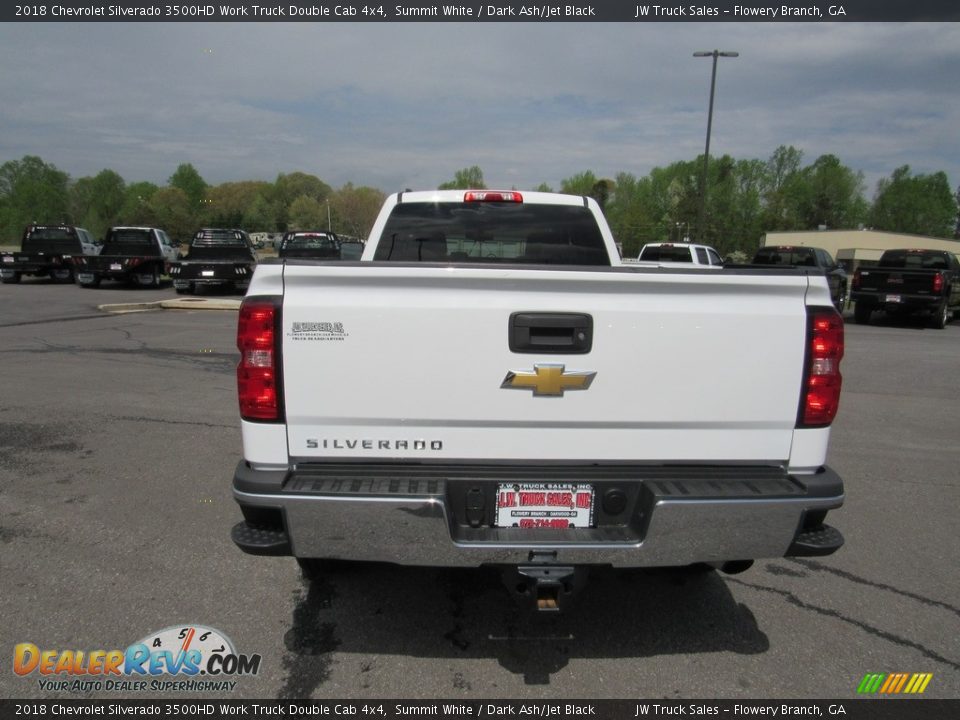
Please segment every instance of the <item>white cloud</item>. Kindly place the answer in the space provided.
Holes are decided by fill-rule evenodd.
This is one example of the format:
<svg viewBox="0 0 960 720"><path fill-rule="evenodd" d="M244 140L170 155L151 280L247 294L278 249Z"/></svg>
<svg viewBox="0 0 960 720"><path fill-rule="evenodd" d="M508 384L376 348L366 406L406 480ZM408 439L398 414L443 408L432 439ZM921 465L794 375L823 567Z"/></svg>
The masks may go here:
<svg viewBox="0 0 960 720"><path fill-rule="evenodd" d="M711 153L765 159L781 143L798 146L808 162L827 152L866 175L870 188L899 165L910 164L915 173L945 170L954 187L960 180L960 143L955 142L960 110L954 71L960 59L960 28L957 24L689 23L680 24L548 23L121 24L57 23L0 27L0 66L14 71L0 74L0 162L34 153L78 178L109 166L129 180L165 181L180 162L192 162L209 182L243 179L272 179L280 172L307 170L336 186L348 181L389 189L436 185L464 166L480 164L488 181L529 187L589 169L604 177L623 171L645 176L654 166L691 159L703 151L711 60L691 57L694 50L737 50L741 56L719 62Z"/></svg>

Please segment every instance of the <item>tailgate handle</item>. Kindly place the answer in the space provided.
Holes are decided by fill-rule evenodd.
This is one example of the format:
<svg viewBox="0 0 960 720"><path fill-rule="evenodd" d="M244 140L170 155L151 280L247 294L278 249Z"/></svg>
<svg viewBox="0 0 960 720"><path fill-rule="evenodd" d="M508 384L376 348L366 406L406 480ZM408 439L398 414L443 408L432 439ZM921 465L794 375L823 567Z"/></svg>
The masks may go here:
<svg viewBox="0 0 960 720"><path fill-rule="evenodd" d="M583 354L589 353L592 347L593 321L589 314L575 313L546 313L525 312L511 314L509 325L509 348L514 353L538 353Z"/></svg>

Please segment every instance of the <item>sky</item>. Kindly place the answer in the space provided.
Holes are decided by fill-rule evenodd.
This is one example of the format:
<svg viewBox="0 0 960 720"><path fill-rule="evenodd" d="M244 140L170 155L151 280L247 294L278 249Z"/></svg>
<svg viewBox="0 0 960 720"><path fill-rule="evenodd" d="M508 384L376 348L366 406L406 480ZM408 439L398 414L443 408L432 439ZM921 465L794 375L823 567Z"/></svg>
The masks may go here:
<svg viewBox="0 0 960 720"><path fill-rule="evenodd" d="M640 177L678 160L693 160L704 151L712 60L692 53L717 49L740 54L719 60L710 155L766 160L780 144L803 150L805 166L826 153L864 174L867 199L872 199L878 180L907 164L915 174L945 171L954 190L960 182L960 23L298 23L4 23L0 28L0 163L36 154L76 179L112 168L129 183L144 180L163 185L181 163L191 163L209 184L241 180L274 180L279 173L308 172L337 188L348 182L391 191L434 188L463 168L479 165L489 187L531 189L544 182L558 190L561 180L585 171L613 179L621 171Z"/></svg>

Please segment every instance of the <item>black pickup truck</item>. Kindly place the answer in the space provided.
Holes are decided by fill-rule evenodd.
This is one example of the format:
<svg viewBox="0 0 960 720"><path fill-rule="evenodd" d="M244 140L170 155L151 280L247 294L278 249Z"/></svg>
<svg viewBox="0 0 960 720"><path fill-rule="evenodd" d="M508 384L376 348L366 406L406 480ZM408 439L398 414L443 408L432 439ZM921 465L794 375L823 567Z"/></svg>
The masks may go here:
<svg viewBox="0 0 960 720"><path fill-rule="evenodd" d="M785 265L821 268L825 273L830 290L832 302L838 311L842 314L848 298L848 277L843 267L836 263L828 251L821 248L802 246L766 246L759 249L752 260L752 264L759 265Z"/></svg>
<svg viewBox="0 0 960 720"><path fill-rule="evenodd" d="M167 265L176 257L177 251L172 241L163 230L156 228L118 226L108 230L101 253L96 256L73 257L73 261L77 283L84 288L98 287L103 279L118 280L141 287L159 287L162 275L166 273Z"/></svg>
<svg viewBox="0 0 960 720"><path fill-rule="evenodd" d="M923 249L896 249L885 251L881 256L878 267L858 268L853 277L851 299L855 302L854 315L857 323L866 324L874 311L883 310L889 315L914 313L918 311L930 313L930 326L942 329L948 324L956 310L960 309L960 262L953 252Z"/></svg>
<svg viewBox="0 0 960 720"><path fill-rule="evenodd" d="M22 239L20 252L4 253L0 259L0 281L6 284L19 283L23 276L49 277L55 282L68 283L74 281L73 260L77 256L96 255L100 249L93 237L86 229L68 225L28 225L25 230Z"/></svg>
<svg viewBox="0 0 960 720"><path fill-rule="evenodd" d="M180 294L195 293L201 288L212 287L230 287L238 291L245 291L248 286L257 262L257 258L251 240L246 232L238 229L204 228L195 233L190 243L186 257L171 263L169 271L176 292Z"/></svg>

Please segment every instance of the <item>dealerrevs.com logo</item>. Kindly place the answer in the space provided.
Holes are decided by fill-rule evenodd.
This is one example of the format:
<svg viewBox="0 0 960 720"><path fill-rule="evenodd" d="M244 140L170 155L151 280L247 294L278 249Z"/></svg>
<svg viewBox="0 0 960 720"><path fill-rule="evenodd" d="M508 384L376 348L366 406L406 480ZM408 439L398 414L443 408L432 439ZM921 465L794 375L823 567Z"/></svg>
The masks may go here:
<svg viewBox="0 0 960 720"><path fill-rule="evenodd" d="M261 659L259 654L238 654L229 638L216 629L196 624L183 624L152 633L123 650L117 649L105 650L43 649L30 642L17 644L14 649L13 670L20 677L36 677L40 689L45 691L84 692L233 691L237 683L234 677L259 674Z"/></svg>

